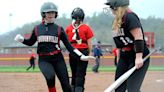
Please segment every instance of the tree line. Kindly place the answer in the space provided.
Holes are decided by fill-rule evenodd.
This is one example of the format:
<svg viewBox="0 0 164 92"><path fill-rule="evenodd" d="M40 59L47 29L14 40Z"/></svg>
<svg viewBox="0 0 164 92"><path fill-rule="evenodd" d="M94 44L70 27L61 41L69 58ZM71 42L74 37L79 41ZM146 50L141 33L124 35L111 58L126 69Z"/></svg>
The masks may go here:
<svg viewBox="0 0 164 92"><path fill-rule="evenodd" d="M102 44L105 44L114 45L112 37L112 33L111 29L113 18L113 17L109 15L105 15L102 11L102 13L96 13L92 15L94 16L86 16L84 20L84 23L88 24L92 29L94 33L94 37L93 40L97 40L101 41ZM156 18L152 16L151 16L146 19L140 19L143 26L144 32L154 32L155 34L155 46L164 46L164 36L163 38L164 30L164 19ZM0 47L3 47L17 45L18 45L19 47L20 43L18 43L13 40L16 34L27 34L31 33L34 26L35 25L41 23L41 21L37 21L35 22L26 24L19 28L17 28L11 31L4 34L0 35ZM71 23L71 19L66 17L64 14L63 16L56 19L56 23L60 25L64 28L70 24Z"/></svg>

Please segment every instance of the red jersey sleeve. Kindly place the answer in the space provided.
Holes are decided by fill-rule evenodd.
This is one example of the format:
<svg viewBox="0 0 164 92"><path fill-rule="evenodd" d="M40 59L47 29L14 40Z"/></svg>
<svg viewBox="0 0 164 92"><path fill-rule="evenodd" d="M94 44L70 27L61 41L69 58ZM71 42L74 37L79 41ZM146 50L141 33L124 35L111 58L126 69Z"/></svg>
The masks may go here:
<svg viewBox="0 0 164 92"><path fill-rule="evenodd" d="M94 35L92 30L88 25L86 36L87 40L88 39L92 38Z"/></svg>
<svg viewBox="0 0 164 92"><path fill-rule="evenodd" d="M66 34L68 34L69 28L69 26L65 28L67 29L65 30Z"/></svg>
<svg viewBox="0 0 164 92"><path fill-rule="evenodd" d="M35 57L34 58L37 56L35 55L37 54L33 53L32 52L31 57Z"/></svg>
<svg viewBox="0 0 164 92"><path fill-rule="evenodd" d="M116 57L117 55L117 48L114 48L112 51L112 52Z"/></svg>

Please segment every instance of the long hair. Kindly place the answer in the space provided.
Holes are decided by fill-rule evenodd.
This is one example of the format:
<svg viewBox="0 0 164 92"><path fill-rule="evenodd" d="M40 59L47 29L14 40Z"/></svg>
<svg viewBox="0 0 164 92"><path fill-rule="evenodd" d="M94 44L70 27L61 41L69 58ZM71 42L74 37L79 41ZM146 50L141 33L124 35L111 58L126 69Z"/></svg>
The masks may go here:
<svg viewBox="0 0 164 92"><path fill-rule="evenodd" d="M112 27L112 30L117 31L118 31L121 26L122 22L122 19L128 7L129 6L124 6L120 7L117 7L117 9L113 11L115 11L115 16Z"/></svg>

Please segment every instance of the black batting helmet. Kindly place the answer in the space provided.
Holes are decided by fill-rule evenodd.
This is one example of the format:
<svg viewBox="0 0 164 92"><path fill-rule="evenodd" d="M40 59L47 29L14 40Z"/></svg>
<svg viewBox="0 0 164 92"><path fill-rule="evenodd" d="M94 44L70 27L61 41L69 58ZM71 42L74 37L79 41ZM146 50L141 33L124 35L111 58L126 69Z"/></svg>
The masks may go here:
<svg viewBox="0 0 164 92"><path fill-rule="evenodd" d="M82 20L82 22L85 16L84 11L80 8L78 7L74 9L71 14L72 19L78 20Z"/></svg>
<svg viewBox="0 0 164 92"><path fill-rule="evenodd" d="M107 2L105 4L110 6L110 8L115 9L118 7L125 6L129 5L129 0L107 0Z"/></svg>

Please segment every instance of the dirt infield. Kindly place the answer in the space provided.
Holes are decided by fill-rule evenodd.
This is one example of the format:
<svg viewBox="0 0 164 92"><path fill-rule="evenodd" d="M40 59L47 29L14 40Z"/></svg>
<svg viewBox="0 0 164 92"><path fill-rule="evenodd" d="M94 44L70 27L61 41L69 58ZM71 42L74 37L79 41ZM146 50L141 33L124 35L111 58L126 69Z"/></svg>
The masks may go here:
<svg viewBox="0 0 164 92"><path fill-rule="evenodd" d="M0 73L0 92L48 92L47 90L46 83L41 73ZM96 74L91 72L88 72L86 77L86 81L85 86L86 87L85 92L102 92L113 82L114 74L113 72L101 72ZM142 92L163 92L164 90L164 71L148 71L148 72L144 81L142 88ZM58 79L56 79L57 81L56 85L57 87L57 92L62 92L61 89L60 85L58 81Z"/></svg>
<svg viewBox="0 0 164 92"><path fill-rule="evenodd" d="M46 82L44 79L43 75L40 73L0 73L0 92L48 92L47 85L46 87ZM112 82L113 84L114 74L113 72L101 72L96 74L91 72L88 72L86 78L85 88L85 92L103 92ZM149 71L147 74L142 87L141 90L143 92L164 92L164 71ZM4 57L0 57L0 66L24 66L28 65L28 60L25 60L19 57L20 58L9 58L8 56ZM164 64L164 55L159 55L155 56L156 55L152 56L150 64L152 66L163 66ZM107 56L109 57L102 58L101 65L104 66L113 66L113 57ZM56 79L57 83L56 84L57 88L57 92L62 92L61 89L61 87L58 81L58 79ZM92 66L96 63L94 62L91 62L88 64ZM66 63L68 63L67 61L66 59Z"/></svg>

